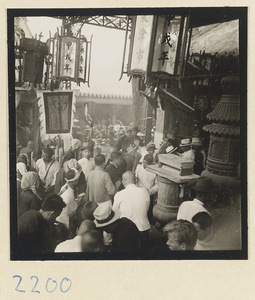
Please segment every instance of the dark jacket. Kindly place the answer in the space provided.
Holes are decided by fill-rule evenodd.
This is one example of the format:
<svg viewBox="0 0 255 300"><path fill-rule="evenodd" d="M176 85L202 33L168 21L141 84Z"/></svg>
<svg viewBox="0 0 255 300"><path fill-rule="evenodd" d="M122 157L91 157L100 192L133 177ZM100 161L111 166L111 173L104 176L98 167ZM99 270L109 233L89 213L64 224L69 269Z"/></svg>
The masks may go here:
<svg viewBox="0 0 255 300"><path fill-rule="evenodd" d="M42 202L41 201L31 190L24 190L26 191L21 191L19 198L18 205L18 216L20 216L27 211L32 209L37 210L37 211L41 209Z"/></svg>
<svg viewBox="0 0 255 300"><path fill-rule="evenodd" d="M122 218L117 220L111 224L108 225L103 227L97 228L98 229L113 234L112 247L111 251L116 252L135 252L139 250L140 244L140 234L138 229L134 223L130 220L124 217Z"/></svg>

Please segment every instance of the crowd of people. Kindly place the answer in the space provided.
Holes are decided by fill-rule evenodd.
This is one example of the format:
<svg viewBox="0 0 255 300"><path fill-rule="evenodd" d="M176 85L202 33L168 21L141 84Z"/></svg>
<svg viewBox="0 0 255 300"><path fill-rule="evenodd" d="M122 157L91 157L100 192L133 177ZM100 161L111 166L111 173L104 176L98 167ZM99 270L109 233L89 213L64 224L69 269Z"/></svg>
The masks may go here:
<svg viewBox="0 0 255 300"><path fill-rule="evenodd" d="M145 147L137 126L129 127L117 140L114 130L109 132L110 155L99 154L93 155L94 145L91 141L83 143L77 139L73 139L70 148L65 154L60 162L55 159L53 149L47 146L43 149L41 158L34 163L32 157L33 145L30 141L27 146L21 150L17 162L17 197L18 235L20 251L25 253L64 252L126 252L149 251L184 250L229 250L233 245L233 239L231 246L225 244L217 235L210 212L204 207L209 193L213 191L213 185L209 178L200 177L193 188L197 197L191 201L185 201L179 208L177 219L167 224L159 224L153 215L153 207L157 201L158 184L156 175L148 170L147 166L158 162L158 154L182 152L181 156L186 158L195 160L195 151L191 146L201 146L199 140L184 141L177 147L174 140L166 136L166 140L157 151L155 144L150 141ZM201 153L198 168L199 173L203 169L204 157ZM152 231L157 232L156 239L152 239Z"/></svg>

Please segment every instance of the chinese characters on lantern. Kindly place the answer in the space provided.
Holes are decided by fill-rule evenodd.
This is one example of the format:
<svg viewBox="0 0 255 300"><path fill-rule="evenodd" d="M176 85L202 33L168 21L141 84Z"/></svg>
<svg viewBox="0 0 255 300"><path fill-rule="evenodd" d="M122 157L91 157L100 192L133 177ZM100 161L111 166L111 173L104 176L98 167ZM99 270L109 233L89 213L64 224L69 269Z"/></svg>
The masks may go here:
<svg viewBox="0 0 255 300"><path fill-rule="evenodd" d="M59 77L62 78L74 78L75 76L75 68L76 62L77 56L76 58L77 43L77 39L72 37L61 37L61 45L60 58L60 62Z"/></svg>
<svg viewBox="0 0 255 300"><path fill-rule="evenodd" d="M80 39L79 44L80 42L79 46L78 63L78 80L80 81L84 81L86 76L86 64L87 50L87 46L86 48L87 43L86 39Z"/></svg>
<svg viewBox="0 0 255 300"><path fill-rule="evenodd" d="M48 40L48 46L50 51L49 55L48 70L48 78L54 80L72 81L81 82L87 82L89 85L90 58L89 56L91 50L92 36L90 42L83 36L78 37L68 36L61 36L56 33L54 37Z"/></svg>
<svg viewBox="0 0 255 300"><path fill-rule="evenodd" d="M183 46L181 41L183 38L185 33L184 29L186 17L178 15L171 15L153 16L147 15L145 16L137 16L134 25L132 33L131 50L131 54L129 60L129 75L136 74L140 74L144 75L149 74L157 76L166 77L179 74L180 70L179 59L180 53Z"/></svg>
<svg viewBox="0 0 255 300"><path fill-rule="evenodd" d="M169 19L164 16L158 16L157 23L156 39L155 40L154 50L152 62L152 72L163 72L172 75L175 73L176 58L181 21L181 16L176 16Z"/></svg>

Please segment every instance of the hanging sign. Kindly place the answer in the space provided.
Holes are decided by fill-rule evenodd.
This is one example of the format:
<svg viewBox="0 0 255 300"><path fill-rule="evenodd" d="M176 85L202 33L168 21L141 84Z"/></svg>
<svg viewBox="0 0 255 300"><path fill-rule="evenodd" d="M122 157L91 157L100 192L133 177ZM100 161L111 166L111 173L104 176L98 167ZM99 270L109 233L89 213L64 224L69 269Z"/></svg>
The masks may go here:
<svg viewBox="0 0 255 300"><path fill-rule="evenodd" d="M78 83L81 82L85 83L86 81L89 85L90 65L90 60L92 40L88 41L84 36L77 37L67 36L60 36L57 32L52 39L51 37L48 41L48 45L50 52L48 59L48 65L47 78L52 79L56 79L66 81L74 81Z"/></svg>
<svg viewBox="0 0 255 300"><path fill-rule="evenodd" d="M152 63L151 71L152 73L161 72L166 73L169 75L174 75L176 71L177 59L179 44L179 38L180 34L182 17L180 16L158 16L157 21L155 41Z"/></svg>
<svg viewBox="0 0 255 300"><path fill-rule="evenodd" d="M73 92L53 92L51 93L43 93L45 111L46 123L46 133L48 134L57 133L61 134L62 133L70 133L71 129L72 102Z"/></svg>
<svg viewBox="0 0 255 300"><path fill-rule="evenodd" d="M129 70L129 74L141 73L146 74L147 70L149 54L150 49L153 24L154 16L150 15L144 15L142 16L137 16L136 18L135 27L133 33L133 41L131 44L132 47L131 60L129 64L130 68Z"/></svg>

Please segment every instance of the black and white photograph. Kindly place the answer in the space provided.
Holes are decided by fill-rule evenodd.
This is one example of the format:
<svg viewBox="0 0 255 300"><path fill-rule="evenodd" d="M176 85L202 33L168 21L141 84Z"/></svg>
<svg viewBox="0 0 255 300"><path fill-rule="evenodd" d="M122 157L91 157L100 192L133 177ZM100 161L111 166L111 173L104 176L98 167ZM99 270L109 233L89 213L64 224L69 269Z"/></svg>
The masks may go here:
<svg viewBox="0 0 255 300"><path fill-rule="evenodd" d="M10 261L86 260L248 260L247 148L247 41L248 7L221 7L102 8L92 9L7 9L8 59L9 152L10 204Z"/></svg>

